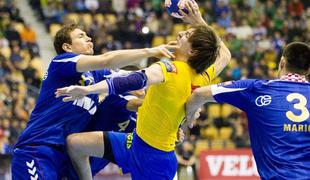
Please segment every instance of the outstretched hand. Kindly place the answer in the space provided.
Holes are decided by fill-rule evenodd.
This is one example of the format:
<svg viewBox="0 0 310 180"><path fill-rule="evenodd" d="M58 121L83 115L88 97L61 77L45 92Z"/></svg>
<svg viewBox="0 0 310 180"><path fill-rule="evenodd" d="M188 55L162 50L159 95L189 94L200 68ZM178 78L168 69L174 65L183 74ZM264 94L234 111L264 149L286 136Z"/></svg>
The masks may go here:
<svg viewBox="0 0 310 180"><path fill-rule="evenodd" d="M172 41L167 44L160 45L156 47L150 49L154 55L154 57L160 58L165 57L170 59L174 59L175 57L175 55L173 53L175 50L179 48L179 46L178 46L176 41Z"/></svg>
<svg viewBox="0 0 310 180"><path fill-rule="evenodd" d="M183 16L182 20L187 23L188 23L193 26L198 25L202 25L206 24L202 17L201 13L200 13L198 4L193 0L189 0L185 2L187 3L179 3L178 5L180 9L179 13ZM184 9L185 7L188 12L189 13L185 13L182 9Z"/></svg>
<svg viewBox="0 0 310 180"><path fill-rule="evenodd" d="M86 88L86 86L79 86L74 85L70 86L61 88L58 88L55 93L56 98L58 98L62 96L66 96L62 99L64 102L73 101L79 99L80 99L86 96L88 92Z"/></svg>

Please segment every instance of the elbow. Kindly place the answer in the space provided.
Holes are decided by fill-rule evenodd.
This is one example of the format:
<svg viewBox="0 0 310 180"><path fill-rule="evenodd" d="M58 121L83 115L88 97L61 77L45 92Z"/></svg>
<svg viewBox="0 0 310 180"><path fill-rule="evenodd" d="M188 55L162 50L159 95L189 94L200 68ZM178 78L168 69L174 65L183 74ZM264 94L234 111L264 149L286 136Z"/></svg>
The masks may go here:
<svg viewBox="0 0 310 180"><path fill-rule="evenodd" d="M194 90L193 95L193 97L194 95L196 99L204 100L204 101L208 99L212 96L211 89L211 87L209 86L206 87L198 88Z"/></svg>
<svg viewBox="0 0 310 180"><path fill-rule="evenodd" d="M198 99L203 99L207 94L205 90L203 89L205 88L198 88L193 91L193 95Z"/></svg>

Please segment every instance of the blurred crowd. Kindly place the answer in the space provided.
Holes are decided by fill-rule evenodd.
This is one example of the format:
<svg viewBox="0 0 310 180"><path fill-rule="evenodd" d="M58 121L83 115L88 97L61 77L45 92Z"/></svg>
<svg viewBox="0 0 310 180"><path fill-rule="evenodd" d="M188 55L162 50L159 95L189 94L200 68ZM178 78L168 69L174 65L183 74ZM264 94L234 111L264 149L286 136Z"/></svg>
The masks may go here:
<svg viewBox="0 0 310 180"><path fill-rule="evenodd" d="M0 0L0 154L10 154L12 151L12 147L21 131L25 128L29 115L34 107L41 81L42 73L42 66L38 46L36 42L36 34L29 25L25 24L23 19L20 14L15 1L8 1Z"/></svg>
<svg viewBox="0 0 310 180"><path fill-rule="evenodd" d="M213 83L224 81L251 78L276 78L277 63L279 62L283 48L288 43L294 41L301 41L310 43L310 0L198 0L203 17L218 33L221 38L228 46L232 54L232 61L220 76ZM168 15L163 4L163 0L28 0L38 17L45 25L47 31L53 36L62 24L77 22L83 25L88 35L93 39L95 54L103 53L111 50L149 47L175 40L178 32L188 27L179 19L173 18ZM2 153L9 152L9 148L25 125L35 102L36 93L41 83L40 61L39 48L36 42L36 34L29 25L25 24L14 2L10 1L0 0L0 106L0 148ZM191 165L191 157L197 155L201 149L216 149L246 147L250 145L248 137L247 118L244 113L227 105L210 104L204 107L200 117L194 124L194 128L187 131L186 143L179 145L177 149L180 164ZM155 59L149 59L149 65Z"/></svg>

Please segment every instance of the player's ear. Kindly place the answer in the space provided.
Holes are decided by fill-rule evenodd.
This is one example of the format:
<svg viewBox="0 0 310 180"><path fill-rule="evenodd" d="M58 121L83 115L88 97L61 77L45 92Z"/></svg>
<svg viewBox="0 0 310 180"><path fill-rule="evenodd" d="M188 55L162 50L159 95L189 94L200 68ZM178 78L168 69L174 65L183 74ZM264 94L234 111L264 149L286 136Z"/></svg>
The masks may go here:
<svg viewBox="0 0 310 180"><path fill-rule="evenodd" d="M279 64L279 68L282 69L285 67L286 61L285 57L282 56Z"/></svg>
<svg viewBox="0 0 310 180"><path fill-rule="evenodd" d="M67 43L63 43L62 45L62 49L66 52L72 52L72 50L71 45Z"/></svg>
<svg viewBox="0 0 310 180"><path fill-rule="evenodd" d="M196 51L195 51L192 49L191 48L188 52L189 55L192 56L194 55Z"/></svg>

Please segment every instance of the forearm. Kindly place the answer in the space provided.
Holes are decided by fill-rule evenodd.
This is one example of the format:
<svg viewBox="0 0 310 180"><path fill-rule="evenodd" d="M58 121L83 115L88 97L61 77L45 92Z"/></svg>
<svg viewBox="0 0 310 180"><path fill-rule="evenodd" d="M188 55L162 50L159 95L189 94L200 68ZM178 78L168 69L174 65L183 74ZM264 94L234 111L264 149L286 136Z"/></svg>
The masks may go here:
<svg viewBox="0 0 310 180"><path fill-rule="evenodd" d="M220 44L219 51L219 55L218 55L214 64L214 65L216 69L216 76L218 76L228 64L230 62L231 58L231 54L229 50L223 41L221 41Z"/></svg>
<svg viewBox="0 0 310 180"><path fill-rule="evenodd" d="M206 103L209 102L215 102L215 101L212 95L211 91L211 87L209 86L205 87L204 87L196 89L194 91L187 102L186 106L187 112L194 112Z"/></svg>
<svg viewBox="0 0 310 180"><path fill-rule="evenodd" d="M87 92L87 94L94 94L109 93L109 88L108 84L106 80L102 81L98 83L92 85L86 86L85 87L85 88Z"/></svg>
<svg viewBox="0 0 310 180"><path fill-rule="evenodd" d="M153 51L152 50L148 48L143 48L145 49L139 49L125 50L121 50L113 51L106 53L102 55L106 62L105 67L108 68L117 68L142 60L140 59L151 57L155 55Z"/></svg>

